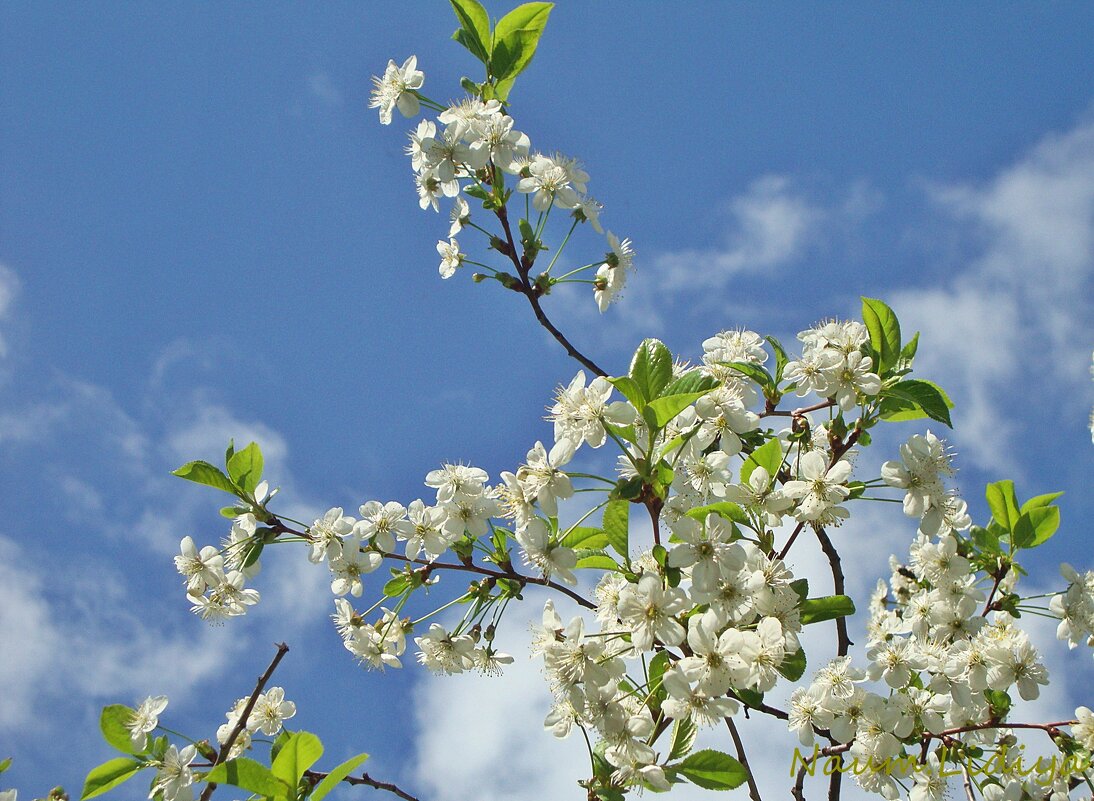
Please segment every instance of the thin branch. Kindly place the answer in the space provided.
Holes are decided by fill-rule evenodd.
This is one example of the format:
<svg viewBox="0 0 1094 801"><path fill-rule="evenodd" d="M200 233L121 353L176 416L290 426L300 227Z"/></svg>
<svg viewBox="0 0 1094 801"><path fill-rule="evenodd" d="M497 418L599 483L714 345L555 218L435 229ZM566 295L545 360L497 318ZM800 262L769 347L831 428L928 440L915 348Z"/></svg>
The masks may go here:
<svg viewBox="0 0 1094 801"><path fill-rule="evenodd" d="M816 526L814 530L823 551L828 559L833 578L834 594L839 595L845 595L845 578L842 570L841 559L837 550L825 531L823 527ZM849 638L846 617L841 615L835 619L837 634L838 656L846 656L852 643Z"/></svg>
<svg viewBox="0 0 1094 801"><path fill-rule="evenodd" d="M580 605L589 609L597 609L596 605L573 590L543 577L528 576L517 572L511 568L506 571L495 570L472 564L468 564L441 562L430 562L421 558L412 559L398 554L383 552L385 558L421 565L432 570L450 570L474 573L488 577L509 579L528 584L533 584L548 587L566 595L574 600Z"/></svg>
<svg viewBox="0 0 1094 801"><path fill-rule="evenodd" d="M347 776L342 781L347 784L359 786L367 786L392 793L405 801L419 801L419 799L392 783L379 781L370 777L368 773L364 773L359 777ZM313 782L317 783L325 778L329 774L310 770L305 772L305 776Z"/></svg>
<svg viewBox="0 0 1094 801"><path fill-rule="evenodd" d="M762 801L760 792L754 778L753 773L748 761L742 740L732 718L726 716L725 721L732 737L739 761L745 770L749 789L749 794L753 801Z"/></svg>
<svg viewBox="0 0 1094 801"><path fill-rule="evenodd" d="M213 767L226 761L228 755L237 738L246 726L249 717L258 699L281 660L290 648L284 643L278 643L276 654L266 670L258 680L255 687L230 734L220 749L213 763ZM217 786L217 783L209 782L200 795L200 801L208 801Z"/></svg>
<svg viewBox="0 0 1094 801"><path fill-rule="evenodd" d="M538 322L560 343L569 355L598 376L607 376L606 372L590 359L576 349L562 333L549 319L540 304L539 293L529 280L529 275L532 265L525 257L517 257L518 250L509 221L507 208L503 206L495 211L505 233L508 255L520 277L520 284L512 287L527 298Z"/></svg>

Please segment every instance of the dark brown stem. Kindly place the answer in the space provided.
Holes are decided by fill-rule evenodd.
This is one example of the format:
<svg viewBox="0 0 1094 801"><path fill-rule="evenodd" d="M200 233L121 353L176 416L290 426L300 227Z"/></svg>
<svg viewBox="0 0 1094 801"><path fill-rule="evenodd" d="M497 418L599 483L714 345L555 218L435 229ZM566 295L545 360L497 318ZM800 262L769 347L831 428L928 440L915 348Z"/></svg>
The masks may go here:
<svg viewBox="0 0 1094 801"><path fill-rule="evenodd" d="M804 790L804 779L809 764L813 761L813 756L805 759L796 777L795 783L791 791L792 796L798 801L805 801ZM851 743L829 746L818 750L816 755L818 758L822 756L826 757L844 753L850 749ZM841 772L837 769L832 775L840 775ZM839 791L837 786L836 790L837 796Z"/></svg>
<svg viewBox="0 0 1094 801"><path fill-rule="evenodd" d="M597 376L607 376L606 372L590 359L575 348L556 326L551 322L542 308L539 298L540 293L529 279L529 275L532 264L524 257L517 257L518 249L509 223L507 207L496 208L496 214L503 227L509 252L508 254L521 280L520 286L515 288L528 299L537 320L563 347L569 355Z"/></svg>
<svg viewBox="0 0 1094 801"><path fill-rule="evenodd" d="M236 740L246 726L249 717L258 699L281 660L290 649L285 643L278 643L277 652L266 670L258 680L255 687L230 734L220 749L213 763L213 767L224 762ZM215 783L209 782L200 795L200 801L208 801L217 786Z"/></svg>
<svg viewBox="0 0 1094 801"><path fill-rule="evenodd" d="M358 777L348 776L341 781L351 785L366 786L392 793L405 801L419 801L419 799L392 783L376 780L365 773ZM306 771L305 776L316 783L327 777L326 773L311 771Z"/></svg>
<svg viewBox="0 0 1094 801"><path fill-rule="evenodd" d="M739 761L745 770L749 789L749 795L753 801L762 801L760 793L747 758L742 740L732 718L726 716L725 721L732 737Z"/></svg>
<svg viewBox="0 0 1094 801"><path fill-rule="evenodd" d="M767 409L758 415L760 417L773 416L796 417L801 417L810 412L832 407L836 402L832 399L827 400L810 406L795 409L791 411L782 411L772 408Z"/></svg>
<svg viewBox="0 0 1094 801"><path fill-rule="evenodd" d="M828 559L833 578L834 594L839 595L845 595L845 579L842 569L841 559L836 548L824 529L818 526L814 529L818 540L824 553ZM846 656L852 643L849 638L846 617L841 615L835 619L837 634L838 656Z"/></svg>
<svg viewBox="0 0 1094 801"><path fill-rule="evenodd" d="M800 533L804 529L805 521L800 521L793 531L785 545L778 555L778 559L784 559Z"/></svg>
<svg viewBox="0 0 1094 801"><path fill-rule="evenodd" d="M511 568L507 571L494 570L473 564L461 564L441 562L432 562L422 559L413 559L394 553L382 553L385 558L421 565L432 570L450 570L468 572L494 578L504 578L528 584L534 584L547 587L566 595L574 600L580 605L589 609L597 609L596 605L576 592L562 585L542 577L534 577L518 573Z"/></svg>

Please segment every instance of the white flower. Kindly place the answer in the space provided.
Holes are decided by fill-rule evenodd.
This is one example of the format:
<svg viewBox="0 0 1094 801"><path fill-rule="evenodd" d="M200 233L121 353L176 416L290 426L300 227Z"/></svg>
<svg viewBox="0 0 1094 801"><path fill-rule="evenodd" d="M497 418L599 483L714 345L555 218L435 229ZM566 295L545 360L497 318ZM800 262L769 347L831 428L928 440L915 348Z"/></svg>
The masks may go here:
<svg viewBox="0 0 1094 801"><path fill-rule="evenodd" d="M557 545L552 545L549 541L549 534L546 524L539 518L533 518L523 529L519 529L515 534L516 539L523 549L526 562L539 568L545 579L555 575L567 584L576 584L576 578L571 571L576 567L577 559L574 549Z"/></svg>
<svg viewBox="0 0 1094 801"><path fill-rule="evenodd" d="M371 540L382 552L389 553L394 551L396 537L401 540L407 539L414 534L414 525L406 519L407 511L402 505L396 502L381 503L377 501L370 501L358 508L362 518L354 525L354 534L363 541Z"/></svg>
<svg viewBox="0 0 1094 801"><path fill-rule="evenodd" d="M585 197L580 200L578 205L573 212L574 217L581 221L588 221L592 226L596 233L600 234L604 233L599 221L599 214L603 207L594 199L590 197Z"/></svg>
<svg viewBox="0 0 1094 801"><path fill-rule="evenodd" d="M671 567L690 568L691 579L696 590L702 593L710 593L714 591L719 580L730 577L745 565L745 554L742 548L733 542L734 533L732 527L724 523L718 515L710 514L702 524L690 517L683 517L672 526L672 532L679 541L668 554L667 562Z"/></svg>
<svg viewBox="0 0 1094 801"><path fill-rule="evenodd" d="M620 594L618 609L620 618L631 630L633 647L640 651L649 651L655 640L671 647L684 641L685 630L674 616L688 610L688 601L682 590L675 588L664 589L660 575L650 572L644 572L637 585L629 584Z"/></svg>
<svg viewBox="0 0 1094 801"><path fill-rule="evenodd" d="M687 639L692 655L681 660L677 665L687 676L689 680L697 682L698 689L710 696L723 696L731 687L743 684L749 677L749 667L734 649L734 628L718 634L716 616L709 613L690 617Z"/></svg>
<svg viewBox="0 0 1094 801"><path fill-rule="evenodd" d="M132 744L135 749L141 750L145 747L147 740L147 735L155 730L158 725L158 717L168 705L168 699L165 695L147 698L139 705L126 725L130 733Z"/></svg>
<svg viewBox="0 0 1094 801"><path fill-rule="evenodd" d="M424 73L416 69L416 56L411 55L400 68L391 59L382 77L372 76L373 89L371 93L369 107L378 108L381 124L388 125L392 120L392 109L397 108L404 117L413 117L420 111L420 104L415 90L420 89L424 82Z"/></svg>
<svg viewBox="0 0 1094 801"><path fill-rule="evenodd" d="M284 690L280 687L273 687L258 697L246 724L252 732L261 731L268 736L276 735L281 729L285 720L292 717L296 714L296 707L294 703L284 699Z"/></svg>
<svg viewBox="0 0 1094 801"><path fill-rule="evenodd" d="M421 637L414 639L419 648L418 661L434 673L460 673L475 666L473 657L474 641L467 635L451 635L440 625L435 623L430 625L428 632Z"/></svg>
<svg viewBox="0 0 1094 801"><path fill-rule="evenodd" d="M871 357L865 356L859 351L848 353L844 363L828 371L830 386L828 394L832 397L843 411L849 411L855 408L859 394L870 396L877 395L881 387L880 376L869 371L873 365Z"/></svg>
<svg viewBox="0 0 1094 801"><path fill-rule="evenodd" d="M176 745L171 745L157 764L158 771L149 794L150 799L162 792L163 801L188 801L194 797L192 787L194 776L189 766L197 754L195 745L189 745L179 751Z"/></svg>
<svg viewBox="0 0 1094 801"><path fill-rule="evenodd" d="M574 453L574 445L568 440L563 439L555 444L548 453L542 442L537 441L533 447L526 455L526 464L518 469L516 479L524 489L526 494L537 501L545 514L549 517L558 517L557 500L572 498L574 490L570 478L560 468L569 462Z"/></svg>
<svg viewBox="0 0 1094 801"><path fill-rule="evenodd" d="M180 543L180 555L173 558L178 571L187 581L187 592L191 595L200 595L204 593L208 585L214 585L220 582L223 575L224 559L214 546L204 546L199 553L191 536L185 536Z"/></svg>
<svg viewBox="0 0 1094 801"><path fill-rule="evenodd" d="M554 422L555 441L567 440L575 447L585 442L595 449L603 445L607 435L604 422L623 427L634 421L635 415L633 408L623 402L606 403L614 388L606 378L599 376L585 387L586 375L580 370L567 387L559 389L556 394L556 403L550 410L550 417Z"/></svg>
<svg viewBox="0 0 1094 801"><path fill-rule="evenodd" d="M444 511L438 507L428 507L419 499L412 502L408 508L408 518L413 527L413 532L406 540L406 556L410 559L415 559L423 550L431 560L437 559L454 541L443 529Z"/></svg>
<svg viewBox="0 0 1094 801"><path fill-rule="evenodd" d="M688 677L680 668L672 668L663 674L662 684L668 695L662 706L666 716L675 719L690 717L699 727L720 724L723 719L736 713L739 707L737 702L721 694L710 693L698 686L692 687Z"/></svg>
<svg viewBox="0 0 1094 801"><path fill-rule="evenodd" d="M470 222L470 210L469 205L465 199L461 196L456 196L452 209L450 213L451 224L449 232L449 238L454 237Z"/></svg>
<svg viewBox="0 0 1094 801"><path fill-rule="evenodd" d="M331 590L335 595L340 596L350 593L355 597L360 597L363 593L363 588L362 576L372 572L378 568L382 562L383 557L374 550L363 550L354 542L353 546L344 550L342 556L336 559L330 560L329 565L333 578L331 584Z"/></svg>
<svg viewBox="0 0 1094 801"><path fill-rule="evenodd" d="M1075 717L1078 723L1071 726L1071 731L1074 737L1089 751L1094 752L1094 714L1089 707L1081 706L1075 710Z"/></svg>
<svg viewBox="0 0 1094 801"><path fill-rule="evenodd" d="M195 598L191 610L201 618L215 624L221 624L228 618L245 614L248 607L257 604L261 598L257 590L245 589L245 574L240 571L232 571L227 574L222 582L211 589L207 595Z"/></svg>
<svg viewBox="0 0 1094 801"><path fill-rule="evenodd" d="M486 482L490 480L488 474L480 468L459 464L443 464L440 469L431 471L426 475L424 483L428 486L437 489L437 503L448 503L454 500L477 497L483 494Z"/></svg>
<svg viewBox="0 0 1094 801"><path fill-rule="evenodd" d="M343 540L352 531L355 520L351 517L344 516L342 508L336 507L327 511L322 518L316 519L307 531L311 539L309 557L309 561L317 564L327 560L339 558L342 554Z"/></svg>
<svg viewBox="0 0 1094 801"><path fill-rule="evenodd" d="M438 253L441 257L439 271L442 278L446 279L451 277L462 264L465 256L459 249L459 245L453 237L447 243L443 240L439 240L436 247Z"/></svg>
<svg viewBox="0 0 1094 801"><path fill-rule="evenodd" d="M783 488L784 495L794 499L802 499L794 515L798 520L809 521L819 519L825 512L848 496L850 492L843 485L851 475L852 467L848 461L841 460L829 467L825 455L817 451L810 451L802 456L799 461L800 480L788 481Z"/></svg>
<svg viewBox="0 0 1094 801"><path fill-rule="evenodd" d="M564 165L558 163L552 158L539 154L533 160L527 169L528 175L518 182L517 191L523 193L533 193L532 204L538 212L545 212L554 205L568 210L579 204L579 197L571 183L571 175Z"/></svg>

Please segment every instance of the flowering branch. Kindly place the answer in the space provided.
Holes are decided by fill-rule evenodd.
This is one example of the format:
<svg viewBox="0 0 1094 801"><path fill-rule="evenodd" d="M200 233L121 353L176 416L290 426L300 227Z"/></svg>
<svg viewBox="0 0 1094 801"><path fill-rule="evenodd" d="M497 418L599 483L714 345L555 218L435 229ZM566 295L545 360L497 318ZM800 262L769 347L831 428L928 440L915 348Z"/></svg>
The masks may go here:
<svg viewBox="0 0 1094 801"><path fill-rule="evenodd" d="M358 777L348 776L342 779L342 782L352 785L361 786L367 786L392 793L405 801L420 801L416 797L403 790L393 783L380 781L372 778L367 772ZM327 777L327 773L312 771L305 771L305 775L312 783L317 783Z"/></svg>
<svg viewBox="0 0 1094 801"><path fill-rule="evenodd" d="M225 762L236 740L247 725L247 721L258 699L283 657L289 650L289 646L284 643L278 643L275 655L266 670L258 679L254 690L250 696L229 736L222 745L213 763L213 767ZM203 790L200 797L200 801L208 801L217 786L214 782L209 782Z"/></svg>

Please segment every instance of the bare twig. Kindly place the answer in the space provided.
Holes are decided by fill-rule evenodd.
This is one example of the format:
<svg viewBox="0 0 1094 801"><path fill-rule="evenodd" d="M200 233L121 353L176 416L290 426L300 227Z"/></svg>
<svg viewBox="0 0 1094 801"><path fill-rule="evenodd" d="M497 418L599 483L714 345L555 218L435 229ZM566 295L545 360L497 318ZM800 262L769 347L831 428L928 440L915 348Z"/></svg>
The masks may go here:
<svg viewBox="0 0 1094 801"><path fill-rule="evenodd" d="M248 719L258 699L281 660L290 649L285 643L278 643L277 652L266 670L258 680L255 687L230 734L220 749L212 765L214 767L224 762L236 740L247 724ZM209 782L200 795L200 801L208 801L217 786L217 783Z"/></svg>
<svg viewBox="0 0 1094 801"><path fill-rule="evenodd" d="M739 761L745 770L749 789L749 795L753 801L762 801L762 799L751 768L748 761L742 740L732 718L726 716L725 721L732 737Z"/></svg>
<svg viewBox="0 0 1094 801"><path fill-rule="evenodd" d="M419 799L399 787L393 783L380 781L370 777L367 772L358 777L349 776L341 780L345 783L358 786L367 786L392 793L405 801L419 801ZM308 779L316 783L325 778L329 774L309 770L304 774Z"/></svg>
<svg viewBox="0 0 1094 801"><path fill-rule="evenodd" d="M833 578L834 594L839 595L845 594L845 578L843 573L839 554L823 527L816 526L814 530L823 551L828 559ZM849 638L846 619L843 615L835 619L837 634L837 652L839 656L847 656L851 643Z"/></svg>

